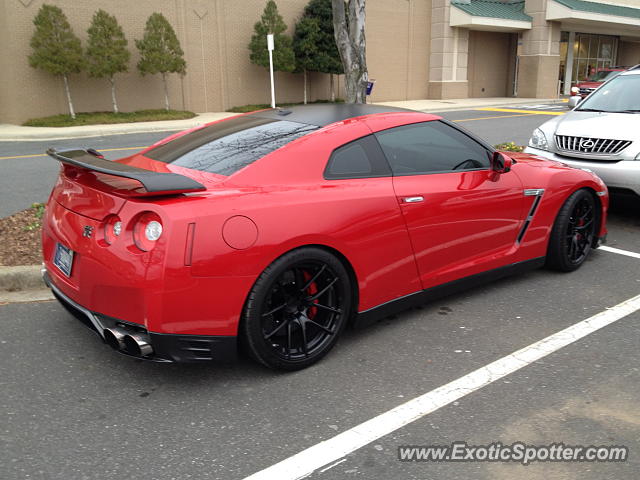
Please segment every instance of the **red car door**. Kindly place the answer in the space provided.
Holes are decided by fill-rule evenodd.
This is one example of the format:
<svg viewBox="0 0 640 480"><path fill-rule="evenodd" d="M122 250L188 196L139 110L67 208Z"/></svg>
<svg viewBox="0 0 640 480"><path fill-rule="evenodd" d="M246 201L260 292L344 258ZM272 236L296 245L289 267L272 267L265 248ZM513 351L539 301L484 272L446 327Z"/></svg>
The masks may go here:
<svg viewBox="0 0 640 480"><path fill-rule="evenodd" d="M525 215L523 185L514 172L497 173L490 169L491 152L473 138L449 124L439 121L432 121L397 127L378 132L376 136L392 168L394 189L409 231L423 289L512 263L513 254L516 250L516 240Z"/></svg>

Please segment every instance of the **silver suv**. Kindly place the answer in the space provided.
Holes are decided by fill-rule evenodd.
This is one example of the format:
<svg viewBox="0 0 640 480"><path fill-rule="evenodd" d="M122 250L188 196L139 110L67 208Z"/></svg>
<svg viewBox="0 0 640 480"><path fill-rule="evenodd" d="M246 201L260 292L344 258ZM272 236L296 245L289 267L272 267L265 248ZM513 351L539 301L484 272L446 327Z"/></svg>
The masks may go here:
<svg viewBox="0 0 640 480"><path fill-rule="evenodd" d="M574 109L566 114L549 120L534 131L525 152L562 162L574 167L588 169L597 174L609 187L633 191L636 195L640 195L640 64L620 74L608 81L591 94Z"/></svg>

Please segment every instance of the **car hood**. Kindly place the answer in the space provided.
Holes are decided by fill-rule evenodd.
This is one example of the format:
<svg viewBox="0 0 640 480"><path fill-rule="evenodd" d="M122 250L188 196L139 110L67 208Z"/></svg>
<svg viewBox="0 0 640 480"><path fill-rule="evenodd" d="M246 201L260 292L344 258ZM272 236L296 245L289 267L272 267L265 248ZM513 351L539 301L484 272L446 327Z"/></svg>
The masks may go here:
<svg viewBox="0 0 640 480"><path fill-rule="evenodd" d="M586 112L582 112L574 110L548 123L545 127L551 128L551 132L560 135L615 139L634 140L640 138L640 114Z"/></svg>

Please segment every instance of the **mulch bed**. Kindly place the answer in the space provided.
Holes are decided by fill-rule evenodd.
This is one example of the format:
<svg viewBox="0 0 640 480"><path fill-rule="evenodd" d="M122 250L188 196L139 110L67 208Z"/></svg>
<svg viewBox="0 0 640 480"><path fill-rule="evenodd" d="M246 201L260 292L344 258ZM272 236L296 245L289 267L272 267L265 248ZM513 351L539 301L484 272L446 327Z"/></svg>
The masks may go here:
<svg viewBox="0 0 640 480"><path fill-rule="evenodd" d="M8 217L0 218L0 266L9 266L41 264L42 260L41 254L40 221L37 208L29 208Z"/></svg>

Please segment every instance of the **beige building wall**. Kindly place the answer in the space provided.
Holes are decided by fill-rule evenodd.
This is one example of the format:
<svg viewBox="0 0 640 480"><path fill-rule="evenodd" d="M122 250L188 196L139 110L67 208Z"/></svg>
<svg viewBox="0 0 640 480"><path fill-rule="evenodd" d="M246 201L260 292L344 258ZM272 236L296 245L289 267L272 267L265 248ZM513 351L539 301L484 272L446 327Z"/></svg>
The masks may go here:
<svg viewBox="0 0 640 480"><path fill-rule="evenodd" d="M546 6L547 0L527 0L525 4L525 13L532 17L532 30L523 32L518 77L518 97L525 97L550 98L557 96L559 66L560 62L560 24L556 22L550 22L546 20Z"/></svg>
<svg viewBox="0 0 640 480"><path fill-rule="evenodd" d="M2 0L5 6L8 37L8 41L2 54L11 56L11 67L2 89L7 89L12 100L0 112L0 121L19 122L28 118L68 112L61 79L30 67L27 58L31 50L29 44L34 28L32 21L44 1ZM157 0L153 2L140 2L135 4L122 0L110 0L107 10L116 15L124 29L132 52L130 68L133 72L116 76L119 103L124 111L146 108L162 108L162 86L160 76L140 78L134 70L138 58L132 39L141 37L146 19L154 10L161 9L173 25L177 28L176 2L169 0ZM82 74L70 76L70 87L76 111L97 111L110 109L108 80L90 79ZM63 9L76 33L84 43L93 12L98 8L98 2L89 1L81 2L68 0L54 2ZM183 108L182 81L173 75L170 82L171 103L176 108Z"/></svg>
<svg viewBox="0 0 640 480"><path fill-rule="evenodd" d="M116 76L119 107L124 111L164 107L162 81L159 75L142 77L136 71L138 55L134 40L141 38L146 20L153 11L161 11L173 25L185 52L187 75L170 75L169 86L171 107L198 112L226 110L233 106L270 102L268 70L249 63L248 44L255 24L263 10L267 0L95 0L0 0L0 83L0 122L20 123L29 118L68 112L61 79L30 67L27 58L30 51L29 42L34 30L33 19L44 1L56 4L63 9L76 33L86 46L86 32L95 11L100 7L115 15L124 29L132 55L129 72ZM367 58L370 78L377 80L370 101L379 101L430 98L441 99L512 94L513 65L508 60L509 71L505 73L504 49L509 45L506 34L478 32L450 26L450 0L367 0ZM525 10L533 19L531 30L523 32L519 49L518 96L550 98L556 95L559 65L559 43L561 23L546 21L547 0L526 0ZM108 81L80 75L71 76L70 83L76 111L109 111L111 107ZM276 72L276 103L302 101L303 75ZM278 7L291 33L308 0L278 0ZM330 98L330 75L311 73L309 77L309 98L313 100ZM640 64L640 43L624 40L620 42L619 63ZM489 41L491 48L474 49L470 59L470 36L480 44ZM344 78L335 76L335 89L338 96L344 97ZM611 3L640 7L640 0L611 0Z"/></svg>
<svg viewBox="0 0 640 480"><path fill-rule="evenodd" d="M224 110L234 106L270 102L270 89L268 69L251 64L249 60L249 51L247 47L253 32L253 25L259 20L267 1L255 0L201 0L202 8L216 6L210 22L215 21L215 28L211 25L211 34L210 45L214 45L217 38L221 42L213 47L215 53L210 61L215 64L217 83L212 80L211 84L218 98L213 98L207 109L211 111ZM276 102L280 103L301 101L303 97L303 74L295 74L276 72ZM302 0L278 0L278 9L288 27L287 34L292 35L296 21L301 15L306 2ZM311 91L310 100L329 97L328 75L319 75L314 77L314 87ZM198 81L191 79L192 90L200 95ZM204 107L195 108L203 103L201 99L190 109L204 112ZM196 37L196 44L199 31L194 25L189 31ZM317 83L325 84L324 88Z"/></svg>
<svg viewBox="0 0 640 480"><path fill-rule="evenodd" d="M640 42L620 41L618 47L618 64L625 66L632 66L640 64Z"/></svg>
<svg viewBox="0 0 640 480"><path fill-rule="evenodd" d="M471 31L469 35L469 55L468 70L469 96L477 98L488 97L504 97L509 96L509 81L511 65L515 60L511 43L511 34L507 33L483 31Z"/></svg>
<svg viewBox="0 0 640 480"><path fill-rule="evenodd" d="M0 112L7 109L8 104L10 100L9 96L9 92L7 88L4 87L9 83L8 74L11 67L9 64L9 55L7 54L0 53ZM0 2L0 46L4 46L8 45L8 37L9 33L7 29L7 7L4 2ZM2 116L0 113L0 124L2 121Z"/></svg>
<svg viewBox="0 0 640 480"><path fill-rule="evenodd" d="M270 98L268 71L249 62L247 49L254 23L258 21L266 2L254 0L144 0L133 2L126 0L88 0L81 2L70 0L56 0L55 4L63 9L76 33L86 46L86 32L94 12L100 7L115 15L125 32L132 55L129 72L116 77L118 101L122 111L163 107L162 79L159 75L141 77L136 70L138 55L134 40L142 37L146 20L153 11L162 12L172 24L182 45L187 63L187 75L183 78L172 73L169 82L171 108L192 110L197 112L223 110L233 106L251 103L268 103ZM20 122L32 117L68 112L61 80L28 65L29 44L34 28L32 21L44 1L1 0L5 13L7 43L3 55L11 56L11 68L2 87L10 92L10 101L0 109L0 122ZM76 111L91 111L110 110L110 94L107 80L91 79L84 74L71 76L70 86ZM302 75L277 73L276 99L280 102L300 101L303 89ZM279 9L291 31L306 2L298 0L278 0ZM312 97L328 98L328 76L324 75L315 79Z"/></svg>
<svg viewBox="0 0 640 480"><path fill-rule="evenodd" d="M431 0L367 0L366 8L367 16L366 28L367 42L367 64L370 78L376 81L370 101L422 99L427 97L428 89L431 12Z"/></svg>
<svg viewBox="0 0 640 480"><path fill-rule="evenodd" d="M432 0L431 45L430 53L429 98L439 99L456 98L463 98L468 96L468 87L467 74L469 30L464 28L451 27L449 22L451 5L449 0Z"/></svg>
<svg viewBox="0 0 640 480"><path fill-rule="evenodd" d="M250 63L248 47L254 24L262 13L267 0L110 0L48 0L63 9L75 32L86 46L86 32L95 11L102 8L115 15L125 32L132 55L129 72L116 76L118 103L122 111L164 107L162 81L159 75L141 77L136 70L138 55L134 40L142 37L145 23L150 14L156 11L163 13L172 24L182 45L187 63L187 73L183 78L174 74L168 76L171 108L195 111L218 111L245 104L270 103L270 91L268 70ZM368 62L370 77L377 80L372 99L377 101L422 98L427 97L431 11L431 0L369 0L367 4ZM34 28L32 21L44 0L0 0L2 46L2 91L0 98L0 122L20 123L30 118L69 112L61 80L29 66L27 57L31 50L29 44ZM70 86L76 111L107 111L111 109L109 83L103 79L90 79L84 74L70 76ZM278 103L303 101L303 75L276 72L276 99ZM278 0L278 8L289 28L290 35L308 0ZM330 98L330 75L309 74L309 100ZM343 79L335 76L336 94L344 98Z"/></svg>

